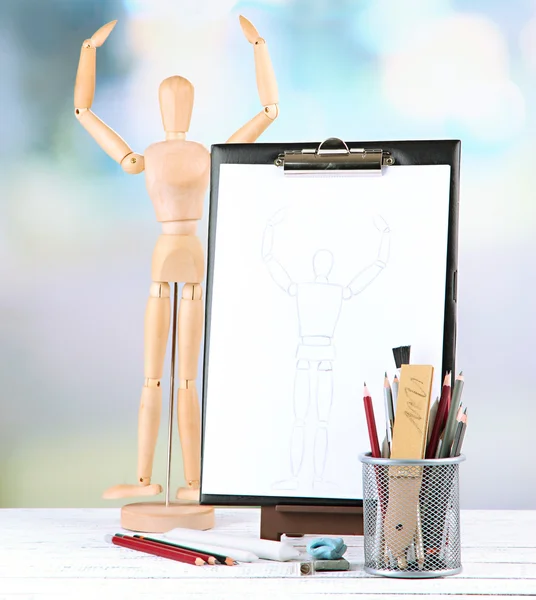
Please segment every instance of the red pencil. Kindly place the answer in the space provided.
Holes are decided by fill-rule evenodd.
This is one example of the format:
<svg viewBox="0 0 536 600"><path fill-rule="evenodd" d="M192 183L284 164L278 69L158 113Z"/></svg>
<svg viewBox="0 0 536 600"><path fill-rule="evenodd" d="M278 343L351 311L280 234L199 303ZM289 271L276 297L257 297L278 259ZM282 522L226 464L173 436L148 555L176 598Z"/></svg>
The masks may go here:
<svg viewBox="0 0 536 600"><path fill-rule="evenodd" d="M364 404L368 429L371 447L371 453L373 458L381 458L381 454L378 439L372 401L369 391L365 382L364 387Z"/></svg>
<svg viewBox="0 0 536 600"><path fill-rule="evenodd" d="M197 556L181 552L176 549L169 548L162 545L134 538L120 534L116 534L108 537L109 541L116 545L146 553L165 558L167 558L181 562L198 566L206 564L204 560Z"/></svg>
<svg viewBox="0 0 536 600"><path fill-rule="evenodd" d="M209 564L214 565L219 563L216 557L203 552L182 547L174 543L156 539L140 535L134 535L133 538L141 540L158 545L170 548L186 554L196 556L204 560ZM227 564L235 564L233 563L224 563Z"/></svg>
<svg viewBox="0 0 536 600"><path fill-rule="evenodd" d="M448 413L448 409L450 404L451 390L451 373L449 371L444 378L442 391L435 420L433 426L432 433L427 448L425 458L430 459L436 458L435 457L441 434L445 426Z"/></svg>

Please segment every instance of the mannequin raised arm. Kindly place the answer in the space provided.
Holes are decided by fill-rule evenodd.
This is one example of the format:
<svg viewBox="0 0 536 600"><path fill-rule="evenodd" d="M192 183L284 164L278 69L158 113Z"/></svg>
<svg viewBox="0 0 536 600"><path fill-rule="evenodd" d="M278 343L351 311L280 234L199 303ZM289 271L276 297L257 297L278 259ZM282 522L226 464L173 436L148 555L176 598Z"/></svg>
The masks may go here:
<svg viewBox="0 0 536 600"><path fill-rule="evenodd" d="M76 78L74 96L75 115L82 125L109 156L119 163L125 172L132 174L137 174L144 170L144 159L142 155L136 154L120 136L101 120L90 110L94 97L96 73L96 49L103 44L115 26L117 21L111 21L99 29L90 39L86 39L82 45L80 59Z"/></svg>
<svg viewBox="0 0 536 600"><path fill-rule="evenodd" d="M237 131L228 139L226 143L253 143L269 127L279 114L277 83L265 40L259 34L253 24L244 17L240 15L240 24L247 40L254 46L254 52L257 86L260 99L264 108L252 119Z"/></svg>
<svg viewBox="0 0 536 600"><path fill-rule="evenodd" d="M346 287L343 294L343 299L349 299L354 296L359 294L373 282L386 267L389 259L390 249L390 228L386 221L378 214L373 222L375 226L381 234L377 257L375 261L366 267L355 276Z"/></svg>
<svg viewBox="0 0 536 600"><path fill-rule="evenodd" d="M268 222L264 232L262 246L262 258L274 282L285 292L294 297L297 292L297 286L283 266L273 254L274 238L275 228L277 224L281 223L285 215L284 208L275 213Z"/></svg>

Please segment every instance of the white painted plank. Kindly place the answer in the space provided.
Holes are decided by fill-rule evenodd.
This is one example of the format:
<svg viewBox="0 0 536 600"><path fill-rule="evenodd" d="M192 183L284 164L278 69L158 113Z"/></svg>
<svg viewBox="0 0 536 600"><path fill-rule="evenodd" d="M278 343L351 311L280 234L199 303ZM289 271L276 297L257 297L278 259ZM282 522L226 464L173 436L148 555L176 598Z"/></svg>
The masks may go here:
<svg viewBox="0 0 536 600"><path fill-rule="evenodd" d="M521 510L517 511L461 511L461 534L464 544L474 546L501 547L535 547L536 525L536 511Z"/></svg>
<svg viewBox="0 0 536 600"><path fill-rule="evenodd" d="M94 600L93 591L86 594L80 590L80 586L73 582L71 587L63 591L56 590L50 593L43 591L39 594L20 592L22 593L13 592L9 595L0 593L0 600L52 600L71 599L75 597L79 600ZM128 600L176 600L183 597L177 590L170 592L160 592L154 589L148 592L129 591ZM246 593L227 592L223 590L215 596L201 592L190 594L190 598L197 600L251 600L251 596ZM281 600L288 598L303 598L307 600L324 600L335 596L337 600L350 600L365 596L358 593L343 593L339 594L321 593L312 593L305 596L301 595L291 597L283 594ZM525 600L528 595L478 595L478 600L490 599L495 600ZM404 600L445 600L445 595L403 594ZM108 598L108 591L116 599L127 599L126 595L121 591L105 589L100 591L107 594L104 598ZM452 594L447 597L452 600L475 600L475 595ZM392 594L369 594L365 597L369 600L385 600L392 597ZM274 600L270 595L261 594L254 600Z"/></svg>
<svg viewBox="0 0 536 600"><path fill-rule="evenodd" d="M339 598L364 595L370 598L401 594L408 598L449 594L459 598L470 594L486 597L536 595L536 511L468 511L462 513L463 572L460 576L436 580L405 580L369 577L362 570L363 550L361 537L348 537L348 558L355 563L351 572L303 577L298 574L296 564L263 562L235 567L194 567L110 546L104 542L104 535L119 530L119 509L2 509L0 513L2 540L0 547L0 600L11 591L18 598L68 597L83 587L91 598L102 592L125 597L177 598L177 588L194 598L266 598L305 597L309 600L333 593ZM256 509L216 509L217 530L256 537L259 533L260 511ZM301 549L311 536L288 540Z"/></svg>
<svg viewBox="0 0 536 600"><path fill-rule="evenodd" d="M499 596L534 596L536 589L534 581L510 580L482 580L462 579L453 577L435 580L405 580L381 578L364 578L357 581L353 579L321 579L311 578L266 580L260 579L241 579L227 580L223 586L220 580L196 580L186 579L179 582L173 579L80 580L62 579L6 580L2 582L2 593L18 593L35 594L38 599L40 594L63 594L83 591L87 596L96 598L105 593L109 595L116 594L120 598L133 598L145 595L155 598L158 594L189 598L205 597L214 600L221 598L243 598L268 599L305 598L309 600L316 595L327 594L338 597L342 595L359 595L369 597L374 594L387 596L412 594L429 597L435 595L474 595L494 597Z"/></svg>

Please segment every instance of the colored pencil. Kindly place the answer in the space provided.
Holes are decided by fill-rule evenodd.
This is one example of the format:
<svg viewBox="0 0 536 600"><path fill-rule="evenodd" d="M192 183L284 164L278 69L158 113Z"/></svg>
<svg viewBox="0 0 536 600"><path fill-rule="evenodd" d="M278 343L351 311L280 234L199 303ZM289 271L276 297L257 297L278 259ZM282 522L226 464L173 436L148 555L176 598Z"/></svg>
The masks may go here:
<svg viewBox="0 0 536 600"><path fill-rule="evenodd" d="M386 435L383 439L381 446L381 458L390 458L390 446L388 442Z"/></svg>
<svg viewBox="0 0 536 600"><path fill-rule="evenodd" d="M234 561L227 563L214 556L198 550L196 549L186 548L174 543L144 536L138 535L131 536L137 539L144 540L150 542L177 549L185 553L200 557L208 563L212 565L221 563L231 565L235 564ZM228 557L222 557L226 560Z"/></svg>
<svg viewBox="0 0 536 600"><path fill-rule="evenodd" d="M450 456L455 457L460 455L464 437L467 426L467 410L466 408L463 414L462 414L460 419L458 420L455 434L451 449Z"/></svg>
<svg viewBox="0 0 536 600"><path fill-rule="evenodd" d="M444 441L439 457L444 458L449 457L456 430L456 418L461 402L461 396L464 384L463 372L461 372L456 378L452 393L452 400L445 426Z"/></svg>
<svg viewBox="0 0 536 600"><path fill-rule="evenodd" d="M188 555L194 558L200 558L205 562L209 562L203 557L191 550L185 550L178 548L174 548L161 543L157 540L150 540L141 536L131 536L123 534L117 533L115 535L122 538L130 541L139 542L146 544L149 546L154 546L158 548L163 549L177 553L179 555ZM212 556L212 560L208 564L216 564L216 560Z"/></svg>
<svg viewBox="0 0 536 600"><path fill-rule="evenodd" d="M367 423L371 448L371 455L375 458L381 458L381 454L379 446L372 400L370 393L365 382L364 387L364 398L363 398Z"/></svg>
<svg viewBox="0 0 536 600"><path fill-rule="evenodd" d="M120 534L113 535L106 538L115 545L157 556L171 559L176 561L198 566L207 564L202 558L189 554L183 553L175 549L165 547L161 545L149 542Z"/></svg>
<svg viewBox="0 0 536 600"><path fill-rule="evenodd" d="M392 442L392 436L394 425L394 418L395 420L393 405L392 392L388 377L385 371L384 382L384 398L385 408L386 428L387 438L390 445Z"/></svg>
<svg viewBox="0 0 536 600"><path fill-rule="evenodd" d="M396 413L396 404L398 396L399 386L399 380L397 375L395 374L393 381L392 387L393 405L393 409L395 415Z"/></svg>
<svg viewBox="0 0 536 600"><path fill-rule="evenodd" d="M430 440L433 427L437 413L438 406L439 402L439 398L438 396L430 408L427 435L427 442L428 444Z"/></svg>
<svg viewBox="0 0 536 600"><path fill-rule="evenodd" d="M436 453L440 437L444 427L448 412L448 408L450 404L451 386L451 375L449 371L445 376L440 400L430 440L428 444L425 457L427 459L431 459L435 458Z"/></svg>

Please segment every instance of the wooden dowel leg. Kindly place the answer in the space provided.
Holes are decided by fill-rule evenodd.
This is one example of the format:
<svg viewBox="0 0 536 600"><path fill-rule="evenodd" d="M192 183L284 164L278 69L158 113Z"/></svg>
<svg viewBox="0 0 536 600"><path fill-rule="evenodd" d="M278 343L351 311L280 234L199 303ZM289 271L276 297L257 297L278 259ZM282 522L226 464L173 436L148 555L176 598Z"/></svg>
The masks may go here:
<svg viewBox="0 0 536 600"><path fill-rule="evenodd" d="M195 490L199 490L200 475L200 445L201 441L200 410L197 391L195 387L187 389L183 388L179 388L178 393L178 411L179 433L181 438L184 466L184 474L188 488Z"/></svg>
<svg viewBox="0 0 536 600"><path fill-rule="evenodd" d="M176 355L176 335L178 300L178 285L175 281L173 289L173 317L172 342L170 372L169 399L168 435L166 471L165 504L169 507L170 493L171 461L172 448L173 428L174 398L175 361Z"/></svg>
<svg viewBox="0 0 536 600"><path fill-rule="evenodd" d="M160 421L162 397L161 379L162 375L170 321L170 292L168 283L153 283L147 305L145 317L145 380L142 391L138 423L138 482L142 485L148 485L151 480L154 456Z"/></svg>
<svg viewBox="0 0 536 600"><path fill-rule="evenodd" d="M200 409L195 382L197 376L199 356L203 322L203 307L201 286L197 284L184 284L178 319L179 377L178 404L178 425L183 457L184 473L187 485L186 493L177 495L182 498L195 499L199 497L201 435L200 414Z"/></svg>

